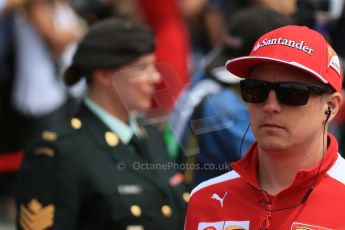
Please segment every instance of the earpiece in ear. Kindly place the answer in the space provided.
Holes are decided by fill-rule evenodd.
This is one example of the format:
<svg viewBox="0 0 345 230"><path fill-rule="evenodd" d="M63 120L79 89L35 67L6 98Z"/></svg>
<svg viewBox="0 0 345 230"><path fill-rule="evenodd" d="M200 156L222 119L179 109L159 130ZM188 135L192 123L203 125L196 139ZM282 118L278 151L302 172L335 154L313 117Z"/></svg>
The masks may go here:
<svg viewBox="0 0 345 230"><path fill-rule="evenodd" d="M326 109L328 110L324 113L328 116L326 117L329 118L331 116L332 112L332 108L330 106Z"/></svg>

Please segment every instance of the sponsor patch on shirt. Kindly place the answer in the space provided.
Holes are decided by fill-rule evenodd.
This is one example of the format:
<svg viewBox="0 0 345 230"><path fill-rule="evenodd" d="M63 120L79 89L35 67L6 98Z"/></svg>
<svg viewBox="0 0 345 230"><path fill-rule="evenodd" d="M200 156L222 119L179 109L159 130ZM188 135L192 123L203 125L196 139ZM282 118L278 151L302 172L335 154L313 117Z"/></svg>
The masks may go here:
<svg viewBox="0 0 345 230"><path fill-rule="evenodd" d="M217 222L202 222L198 224L198 230L249 230L249 226L250 222L248 221L221 221Z"/></svg>
<svg viewBox="0 0 345 230"><path fill-rule="evenodd" d="M291 230L333 230L330 228L328 228L315 225L306 224L297 222L293 222L291 228Z"/></svg>

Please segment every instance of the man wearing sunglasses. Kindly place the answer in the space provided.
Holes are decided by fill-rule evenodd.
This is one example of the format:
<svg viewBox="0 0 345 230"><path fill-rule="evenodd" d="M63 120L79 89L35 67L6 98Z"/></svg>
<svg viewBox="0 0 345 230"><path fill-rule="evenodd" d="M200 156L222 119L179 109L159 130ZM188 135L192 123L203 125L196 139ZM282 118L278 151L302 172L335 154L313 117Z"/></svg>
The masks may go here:
<svg viewBox="0 0 345 230"><path fill-rule="evenodd" d="M255 44L249 56L232 59L225 63L228 71L244 79L240 84L242 97L248 104L250 115L250 124L256 140L243 158L232 165L234 170L201 184L193 190L189 205L185 229L345 229L345 223L342 213L345 206L345 162L338 152L338 143L334 136L327 132L328 125L337 113L342 99L341 95L342 71L338 56L324 38L318 33L306 27L294 26L285 26L263 35Z"/></svg>

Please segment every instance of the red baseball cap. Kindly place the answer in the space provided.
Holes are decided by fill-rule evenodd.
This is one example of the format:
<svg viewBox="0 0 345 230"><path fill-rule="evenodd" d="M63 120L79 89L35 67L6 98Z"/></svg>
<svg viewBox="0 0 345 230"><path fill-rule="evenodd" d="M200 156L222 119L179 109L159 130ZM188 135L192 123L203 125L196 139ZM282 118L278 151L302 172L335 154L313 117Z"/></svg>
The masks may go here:
<svg viewBox="0 0 345 230"><path fill-rule="evenodd" d="M228 60L226 64L226 67L229 72L241 78L247 78L252 69L259 64L268 63L278 63L290 66L306 72L322 81L323 83L328 84L334 89L339 92L342 87L342 74L343 74L339 58L333 49L321 34L304 26L289 25L277 29L267 33L262 36L257 40L248 56L241 57Z"/></svg>

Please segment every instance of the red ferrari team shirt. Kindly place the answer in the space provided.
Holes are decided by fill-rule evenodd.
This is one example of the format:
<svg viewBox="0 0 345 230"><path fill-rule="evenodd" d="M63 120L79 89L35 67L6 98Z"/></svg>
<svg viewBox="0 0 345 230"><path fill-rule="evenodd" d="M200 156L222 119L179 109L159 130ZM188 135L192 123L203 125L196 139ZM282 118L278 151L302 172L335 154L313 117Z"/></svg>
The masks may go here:
<svg viewBox="0 0 345 230"><path fill-rule="evenodd" d="M257 230L262 229L285 230L317 230L334 229L345 230L345 161L338 153L338 145L334 136L328 135L330 141L319 171L319 163L315 167L299 170L292 184L287 188L274 196L268 194L260 188L258 177L258 150L256 142L241 160L231 165L234 170L230 172L202 183L195 188L192 192L188 208L185 230L246 230L250 229ZM304 203L300 203L314 183L314 188ZM315 184L315 177L319 173Z"/></svg>

